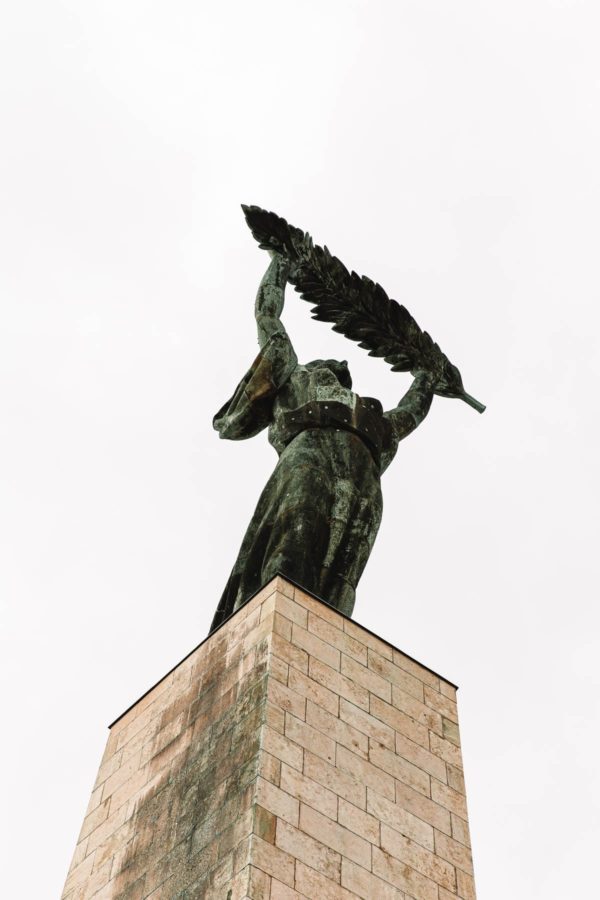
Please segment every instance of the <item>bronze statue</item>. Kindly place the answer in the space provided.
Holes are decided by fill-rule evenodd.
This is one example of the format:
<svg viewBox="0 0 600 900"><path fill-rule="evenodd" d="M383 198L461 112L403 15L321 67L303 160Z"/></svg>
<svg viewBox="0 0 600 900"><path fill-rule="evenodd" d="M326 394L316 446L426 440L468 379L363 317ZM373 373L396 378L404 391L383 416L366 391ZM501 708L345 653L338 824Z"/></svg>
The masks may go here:
<svg viewBox="0 0 600 900"><path fill-rule="evenodd" d="M258 291L255 307L260 353L231 398L216 415L213 423L222 438L237 440L252 437L268 426L269 440L280 456L276 467L262 493L212 623L211 632L277 573L283 574L350 616L353 610L356 588L372 548L383 513L380 476L394 458L399 442L414 430L427 415L434 394L461 398L481 412L486 408L464 391L460 374L426 333L422 331L404 307L389 299L381 287L368 279L348 272L341 262L281 218L256 207L243 207L249 226L262 247L273 257ZM379 400L355 395L347 363L322 359L300 365L281 320L286 283L290 282L314 306L314 318L335 323L333 327L392 365L393 370L411 371L414 381L396 408L385 413Z"/></svg>

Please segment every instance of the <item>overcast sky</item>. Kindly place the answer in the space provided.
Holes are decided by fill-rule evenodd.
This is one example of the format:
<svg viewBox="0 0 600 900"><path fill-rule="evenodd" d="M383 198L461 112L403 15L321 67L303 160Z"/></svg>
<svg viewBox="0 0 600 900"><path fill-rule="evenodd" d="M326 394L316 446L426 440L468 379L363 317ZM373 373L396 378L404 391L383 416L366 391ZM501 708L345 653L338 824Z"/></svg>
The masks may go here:
<svg viewBox="0 0 600 900"><path fill-rule="evenodd" d="M18 0L0 13L0 297L0 474L2 743L3 895L15 900L59 897L106 739L108 724L204 637L255 504L277 457L263 434L245 443L220 442L210 422L256 354L253 299L267 260L248 233L238 204L251 202L279 212L404 303L462 371L466 389L489 406L483 417L458 401L436 399L426 423L402 445L383 481L385 509L380 535L358 591L355 619L460 685L461 724L477 883L481 900L567 900L594 895L600 834L598 564L598 440L600 181L600 9L596 0L457 0L267 0L136 2L132 0ZM394 406L410 382L310 317L309 307L291 292L283 318L302 361L324 356L349 359L356 390Z"/></svg>

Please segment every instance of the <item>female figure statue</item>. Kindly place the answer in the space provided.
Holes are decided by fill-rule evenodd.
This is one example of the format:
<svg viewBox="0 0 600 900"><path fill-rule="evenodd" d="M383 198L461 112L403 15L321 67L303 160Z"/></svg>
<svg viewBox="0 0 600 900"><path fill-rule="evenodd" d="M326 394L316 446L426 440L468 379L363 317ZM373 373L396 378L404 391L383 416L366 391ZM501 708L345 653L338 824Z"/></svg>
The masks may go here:
<svg viewBox="0 0 600 900"><path fill-rule="evenodd" d="M354 394L347 363L334 360L316 360L300 365L281 320L285 290L291 263L279 253L271 253L272 259L258 291L255 307L260 353L231 398L216 415L213 423L222 438L233 440L248 439L268 427L269 440L279 455L278 463L262 493L212 623L211 632L278 572L319 596L348 616L353 612L356 588L373 546L382 516L381 474L392 461L400 441L413 431L428 413L436 387L436 376L425 370L413 369L414 381L396 408L385 413L379 400Z"/></svg>

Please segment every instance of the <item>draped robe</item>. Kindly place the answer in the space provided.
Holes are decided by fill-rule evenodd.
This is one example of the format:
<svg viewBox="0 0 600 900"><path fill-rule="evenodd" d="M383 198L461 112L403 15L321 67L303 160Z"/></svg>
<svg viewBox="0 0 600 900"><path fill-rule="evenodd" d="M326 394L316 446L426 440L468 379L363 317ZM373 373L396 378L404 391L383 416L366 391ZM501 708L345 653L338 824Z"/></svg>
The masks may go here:
<svg viewBox="0 0 600 900"><path fill-rule="evenodd" d="M340 364L332 360L317 360L300 366L287 334L282 330L271 336L229 400L216 415L212 423L223 439L239 440L249 438L268 427L270 440L280 458L260 497L211 625L211 632L279 572L350 616L353 611L356 587L372 549L382 516L381 474L394 457L399 440L412 430L426 413L432 398L415 383L397 409L385 414L379 400L360 397L338 380Z"/></svg>

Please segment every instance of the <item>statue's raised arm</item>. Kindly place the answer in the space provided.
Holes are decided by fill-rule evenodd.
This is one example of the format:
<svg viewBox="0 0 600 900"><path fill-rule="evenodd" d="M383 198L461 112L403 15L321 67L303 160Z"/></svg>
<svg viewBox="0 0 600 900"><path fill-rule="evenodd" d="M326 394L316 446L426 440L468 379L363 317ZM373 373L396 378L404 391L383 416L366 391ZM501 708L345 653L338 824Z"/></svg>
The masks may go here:
<svg viewBox="0 0 600 900"><path fill-rule="evenodd" d="M242 379L232 397L226 402L213 419L213 427L218 431L221 438L239 440L255 436L272 422L273 407L278 391L291 375L297 365L297 357L281 320L289 262L275 254L259 286L255 303L255 313L260 351L249 370Z"/></svg>
<svg viewBox="0 0 600 900"><path fill-rule="evenodd" d="M255 316L257 325L259 345L262 351L274 335L284 335L289 340L281 319L285 298L285 290L291 265L286 258L276 253L271 253L271 261L261 281L257 294L255 304Z"/></svg>
<svg viewBox="0 0 600 900"><path fill-rule="evenodd" d="M399 443L417 428L423 421L430 410L434 394L435 380L430 373L422 371L415 371L413 382L396 407L385 412L384 416L391 427L391 440L389 446L382 454L382 472L388 466L396 452Z"/></svg>

